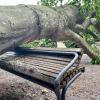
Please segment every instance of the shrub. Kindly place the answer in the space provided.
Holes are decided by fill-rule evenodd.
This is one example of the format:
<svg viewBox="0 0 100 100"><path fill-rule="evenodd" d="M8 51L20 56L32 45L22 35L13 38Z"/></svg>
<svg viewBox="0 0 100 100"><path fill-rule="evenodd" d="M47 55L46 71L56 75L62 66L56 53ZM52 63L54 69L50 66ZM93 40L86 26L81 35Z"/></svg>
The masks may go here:
<svg viewBox="0 0 100 100"><path fill-rule="evenodd" d="M90 62L93 64L100 64L100 57L97 57Z"/></svg>

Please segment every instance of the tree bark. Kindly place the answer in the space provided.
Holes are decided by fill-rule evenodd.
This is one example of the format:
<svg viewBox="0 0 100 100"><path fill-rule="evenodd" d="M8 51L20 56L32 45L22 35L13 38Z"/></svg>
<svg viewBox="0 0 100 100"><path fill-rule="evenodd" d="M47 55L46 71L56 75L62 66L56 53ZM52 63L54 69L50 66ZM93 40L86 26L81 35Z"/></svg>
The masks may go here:
<svg viewBox="0 0 100 100"><path fill-rule="evenodd" d="M74 32L70 30L68 32L68 29L65 33L67 37L68 33L70 33L70 37L69 35L70 39L70 40L75 41L77 45L83 49L84 51L84 53L88 54L91 58L96 59L94 58L98 57L98 54L94 52L91 48L87 43L86 41L82 39L79 35Z"/></svg>
<svg viewBox="0 0 100 100"><path fill-rule="evenodd" d="M64 5L63 7L53 8L52 9L44 6L23 5L22 5L19 5L15 6L0 6L0 54L5 52L9 49L13 48L25 42L37 39L46 38L50 38L50 39L58 41L70 39L77 43L82 49L83 47L84 52L88 54L91 58L95 58L98 56L84 40L76 33L75 33L77 30L76 26L80 23L78 23L80 19L79 16L79 12L77 8L71 5ZM90 23L90 20L87 25L86 21L85 20L86 26L84 23L80 25L83 31L84 30L86 30ZM81 30L80 28L78 31L79 33Z"/></svg>

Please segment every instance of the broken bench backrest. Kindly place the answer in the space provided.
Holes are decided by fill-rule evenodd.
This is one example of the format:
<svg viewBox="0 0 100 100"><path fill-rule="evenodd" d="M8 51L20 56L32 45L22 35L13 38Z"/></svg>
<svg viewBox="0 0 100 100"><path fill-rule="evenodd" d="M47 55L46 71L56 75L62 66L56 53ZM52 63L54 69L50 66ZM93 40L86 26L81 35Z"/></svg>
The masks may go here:
<svg viewBox="0 0 100 100"><path fill-rule="evenodd" d="M1 68L15 74L25 78L29 80L34 81L39 84L41 84L46 87L48 86L49 88L54 89L55 80L59 75L70 63L74 58L74 53L78 55L76 61L74 62L73 63L68 71L63 75L63 79L61 79L61 85L63 84L63 80L67 77L68 77L72 78L73 76L72 75L76 74L79 70L81 73L81 69L79 67L79 62L81 58L82 54L82 50L80 48L74 49L60 49L42 48L30 49L18 47L18 48L15 49L15 51L13 51L7 54L2 55L0 58L0 68Z"/></svg>

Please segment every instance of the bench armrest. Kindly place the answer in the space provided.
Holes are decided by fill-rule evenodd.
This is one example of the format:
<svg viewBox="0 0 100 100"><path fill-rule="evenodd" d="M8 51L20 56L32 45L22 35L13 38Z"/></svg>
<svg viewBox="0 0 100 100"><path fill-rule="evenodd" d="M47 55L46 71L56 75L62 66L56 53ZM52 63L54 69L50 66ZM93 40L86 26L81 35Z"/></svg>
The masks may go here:
<svg viewBox="0 0 100 100"><path fill-rule="evenodd" d="M67 53L72 55L73 53L74 57L70 62L59 74L55 80L55 84L60 84L61 81L63 77L68 71L72 66L73 68L74 63L78 60L79 56L76 52L67 52Z"/></svg>

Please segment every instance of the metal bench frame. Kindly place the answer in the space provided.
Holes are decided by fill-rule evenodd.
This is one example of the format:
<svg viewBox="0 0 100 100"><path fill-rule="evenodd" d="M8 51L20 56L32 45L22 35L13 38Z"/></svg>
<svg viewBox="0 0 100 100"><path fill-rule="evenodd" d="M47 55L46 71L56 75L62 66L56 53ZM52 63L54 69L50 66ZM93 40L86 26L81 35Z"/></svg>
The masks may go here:
<svg viewBox="0 0 100 100"><path fill-rule="evenodd" d="M65 73L67 73L70 68L73 67L74 63L79 59L79 54L76 52L68 52L60 51L54 50L56 51L52 50L44 50L40 49L32 50L33 49L19 48L19 47L15 49L15 53L16 52L20 54L26 54L30 53L32 54L33 52L37 52L45 54L45 53L50 54L58 54L63 55L65 54L70 56L72 55L74 56L72 60L59 74L56 78L54 82L54 84L50 84L46 82L40 80L32 77L28 75L22 73L11 69L6 67L3 67L7 65L6 62L4 62L0 60L0 68L1 68L10 72L14 74L24 78L31 81L43 86L54 91L57 97L57 100L65 100L65 95L68 87L80 76L83 71L84 73L84 68L80 68L77 73L78 74L73 75L75 76L73 77L67 82L66 83L67 79L64 81L66 82L64 86L62 88L61 86L61 82Z"/></svg>
<svg viewBox="0 0 100 100"><path fill-rule="evenodd" d="M79 77L81 74L81 72L80 72L74 76L71 80L71 81L68 82L62 89L61 91L60 86L60 82L62 81L60 81L64 74L72 67L74 66L72 66L78 58L78 54L74 52L67 52L67 54L73 54L75 56L71 62L61 71L55 81L55 91L57 98L57 100L65 100L65 95L68 87L73 83L75 79Z"/></svg>

